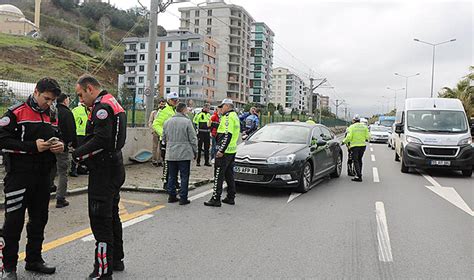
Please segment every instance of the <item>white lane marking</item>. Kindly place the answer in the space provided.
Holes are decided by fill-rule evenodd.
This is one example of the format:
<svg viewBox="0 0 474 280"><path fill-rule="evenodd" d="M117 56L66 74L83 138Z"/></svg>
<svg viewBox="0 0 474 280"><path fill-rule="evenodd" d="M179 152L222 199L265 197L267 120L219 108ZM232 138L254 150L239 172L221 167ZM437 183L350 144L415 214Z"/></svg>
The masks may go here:
<svg viewBox="0 0 474 280"><path fill-rule="evenodd" d="M424 178L432 184L432 186L424 186L436 194L441 197L468 214L474 217L474 212L467 204L457 192L454 188L450 187L444 187L439 184L434 178L427 174L422 171L418 170L419 173L423 175Z"/></svg>
<svg viewBox="0 0 474 280"><path fill-rule="evenodd" d="M383 202L375 202L376 213L377 231L378 245L378 249L379 261L384 262L393 262L393 258L392 254L387 222L385 211L384 204Z"/></svg>
<svg viewBox="0 0 474 280"><path fill-rule="evenodd" d="M191 201L193 201L208 195L213 193L213 189L210 189L208 190L193 196L188 199Z"/></svg>
<svg viewBox="0 0 474 280"><path fill-rule="evenodd" d="M379 183L380 181L379 175L377 167L373 167L373 180L375 183Z"/></svg>
<svg viewBox="0 0 474 280"><path fill-rule="evenodd" d="M371 143L369 143L369 146L373 146L373 144Z"/></svg>
<svg viewBox="0 0 474 280"><path fill-rule="evenodd" d="M301 195L303 194L301 193L291 193L287 202L288 203L289 203Z"/></svg>
<svg viewBox="0 0 474 280"><path fill-rule="evenodd" d="M151 214L146 214L136 218L123 223L122 226L122 228L126 228L130 226L146 220L153 217L153 215ZM95 239L93 235L91 234L81 239L83 242L94 241Z"/></svg>
<svg viewBox="0 0 474 280"><path fill-rule="evenodd" d="M375 150L371 147L370 150L372 152Z"/></svg>
<svg viewBox="0 0 474 280"><path fill-rule="evenodd" d="M375 157L376 156L372 154L371 157L371 161L374 162L376 161Z"/></svg>

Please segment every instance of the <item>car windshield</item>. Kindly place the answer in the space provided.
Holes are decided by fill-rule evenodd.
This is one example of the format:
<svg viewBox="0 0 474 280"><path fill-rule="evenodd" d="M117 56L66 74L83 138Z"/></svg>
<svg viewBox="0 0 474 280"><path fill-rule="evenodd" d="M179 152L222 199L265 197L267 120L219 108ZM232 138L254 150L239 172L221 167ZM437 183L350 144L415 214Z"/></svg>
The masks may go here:
<svg viewBox="0 0 474 280"><path fill-rule="evenodd" d="M431 132L454 133L463 133L467 132L467 124L464 112L460 111L452 111L430 110L416 110L412 111L407 111L407 126L410 131L421 132Z"/></svg>
<svg viewBox="0 0 474 280"><path fill-rule="evenodd" d="M307 144L308 142L310 132L310 128L302 126L294 125L267 125L261 129L251 136L250 141L259 142L287 143L300 144Z"/></svg>
<svg viewBox="0 0 474 280"><path fill-rule="evenodd" d="M382 120L379 122L381 126L390 127L392 126L395 121L396 120Z"/></svg>
<svg viewBox="0 0 474 280"><path fill-rule="evenodd" d="M387 132L388 130L388 128L387 127L379 126L371 126L370 129L371 132Z"/></svg>

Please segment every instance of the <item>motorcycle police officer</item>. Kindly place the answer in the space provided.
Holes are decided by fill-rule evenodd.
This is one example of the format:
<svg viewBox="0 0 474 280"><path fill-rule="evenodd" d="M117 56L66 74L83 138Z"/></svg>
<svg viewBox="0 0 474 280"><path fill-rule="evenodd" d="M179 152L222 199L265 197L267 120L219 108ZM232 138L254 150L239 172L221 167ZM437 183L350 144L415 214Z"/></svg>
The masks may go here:
<svg viewBox="0 0 474 280"><path fill-rule="evenodd" d="M201 158L201 152L204 145L204 152L205 166L211 166L209 161L210 139L210 133L211 131L209 125L208 127L208 123L211 117L210 110L210 104L206 103L203 107L201 112L194 117L193 121L196 126L198 130L198 153L196 161L197 161L197 166L200 166Z"/></svg>
<svg viewBox="0 0 474 280"><path fill-rule="evenodd" d="M204 205L214 207L221 207L222 186L225 179L227 185L227 196L222 201L224 203L234 205L236 192L233 167L234 168L235 155L237 151L237 144L240 132L240 120L234 109L233 101L230 99L224 99L219 106L221 109L222 115L217 132L217 149L214 172L214 191L210 200L204 203Z"/></svg>
<svg viewBox="0 0 474 280"><path fill-rule="evenodd" d="M25 210L28 209L29 219L27 226L26 264L25 269L31 271L52 275L56 268L45 263L41 254L44 237L44 231L48 218L48 207L50 195L51 171L56 163L55 155L64 151L64 144L59 139L57 118L51 116L50 106L61 93L60 85L52 78L43 78L38 82L32 95L24 102L10 108L0 120L0 148L4 154L7 174L4 179L5 205L5 219L2 231L2 236L4 240L2 279L17 279L16 270L18 260L19 242L25 219Z"/></svg>
<svg viewBox="0 0 474 280"><path fill-rule="evenodd" d="M363 156L366 149L366 143L370 138L370 134L367 125L360 122L360 117L356 114L353 119L353 123L347 130L347 134L343 141L349 148L349 153L351 153L356 175L357 176L351 180L357 182L362 182L362 174Z"/></svg>
<svg viewBox="0 0 474 280"><path fill-rule="evenodd" d="M125 173L121 149L125 145L126 133L126 116L124 110L112 95L102 89L100 84L93 76L85 75L77 79L76 92L87 107L93 107L87 125L86 137L83 144L73 152L73 158L79 161L85 160L89 170L88 191L88 203L90 223L96 242L94 270L87 279L112 279L112 271L124 271L123 256L122 224L119 215L120 189L125 180Z"/></svg>

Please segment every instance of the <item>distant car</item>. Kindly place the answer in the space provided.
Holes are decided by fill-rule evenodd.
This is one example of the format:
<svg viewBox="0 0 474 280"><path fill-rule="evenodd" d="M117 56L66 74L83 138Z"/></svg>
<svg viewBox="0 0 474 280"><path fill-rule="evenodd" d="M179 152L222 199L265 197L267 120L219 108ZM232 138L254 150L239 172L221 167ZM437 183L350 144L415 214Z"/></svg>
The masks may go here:
<svg viewBox="0 0 474 280"><path fill-rule="evenodd" d="M280 188L295 188L300 192L307 192L312 186L312 182L328 175L334 178L341 176L343 157L340 145L334 134L326 126L305 123L283 122L269 124L258 130L245 141L238 146L235 162L235 180L237 184L246 184Z"/></svg>
<svg viewBox="0 0 474 280"><path fill-rule="evenodd" d="M370 138L370 142L378 142L387 143L390 135L389 130L387 127L383 126L376 126L372 125L371 127L370 125L370 132L371 136Z"/></svg>
<svg viewBox="0 0 474 280"><path fill-rule="evenodd" d="M394 133L395 127L395 122L392 126L388 141L388 147L392 149L393 150L395 150L395 138L396 134Z"/></svg>

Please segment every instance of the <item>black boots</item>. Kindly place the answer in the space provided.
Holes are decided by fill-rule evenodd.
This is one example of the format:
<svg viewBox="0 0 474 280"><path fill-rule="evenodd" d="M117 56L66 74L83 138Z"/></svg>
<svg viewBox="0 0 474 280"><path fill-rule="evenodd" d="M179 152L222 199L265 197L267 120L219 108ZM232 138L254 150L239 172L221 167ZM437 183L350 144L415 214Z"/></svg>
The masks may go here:
<svg viewBox="0 0 474 280"><path fill-rule="evenodd" d="M351 181L358 182L362 182L362 178L360 177L356 177L352 179L351 180Z"/></svg>
<svg viewBox="0 0 474 280"><path fill-rule="evenodd" d="M233 198L231 198L227 196L227 197L222 200L222 204L223 203L231 205L235 205L235 199Z"/></svg>
<svg viewBox="0 0 474 280"><path fill-rule="evenodd" d="M4 270L0 277L0 279L15 280L19 279L17 278L17 274L15 270L11 271Z"/></svg>
<svg viewBox="0 0 474 280"><path fill-rule="evenodd" d="M56 270L57 269L53 266L47 264L43 261L39 261L41 262L27 262L25 266L25 270L30 271L32 271L45 274L54 274Z"/></svg>
<svg viewBox="0 0 474 280"><path fill-rule="evenodd" d="M204 203L205 206L216 207L221 207L221 203L220 198L218 198L212 197L209 201L205 202Z"/></svg>
<svg viewBox="0 0 474 280"><path fill-rule="evenodd" d="M170 195L168 198L168 203L174 203L179 201L179 198L178 200L177 196Z"/></svg>
<svg viewBox="0 0 474 280"><path fill-rule="evenodd" d="M119 260L121 261L114 261L113 266L113 271L118 271L120 272L125 270L125 266L123 260Z"/></svg>
<svg viewBox="0 0 474 280"><path fill-rule="evenodd" d="M61 208L69 206L69 202L64 198L65 199L57 199L56 204L56 208Z"/></svg>

